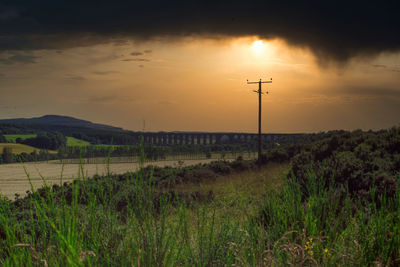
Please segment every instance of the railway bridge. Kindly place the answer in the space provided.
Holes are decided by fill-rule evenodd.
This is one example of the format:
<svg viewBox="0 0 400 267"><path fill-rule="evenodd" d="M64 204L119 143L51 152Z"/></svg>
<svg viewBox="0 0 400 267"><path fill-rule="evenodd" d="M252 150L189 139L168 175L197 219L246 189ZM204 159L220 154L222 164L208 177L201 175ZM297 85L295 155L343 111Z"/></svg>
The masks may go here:
<svg viewBox="0 0 400 267"><path fill-rule="evenodd" d="M144 142L145 144L164 145L198 145L221 144L234 144L247 143L258 140L258 134L248 133L218 133L196 132L142 132L140 133L135 133L135 136L138 142L140 142L140 137L143 136ZM288 134L262 134L262 140L269 141L278 141L282 136L286 136Z"/></svg>

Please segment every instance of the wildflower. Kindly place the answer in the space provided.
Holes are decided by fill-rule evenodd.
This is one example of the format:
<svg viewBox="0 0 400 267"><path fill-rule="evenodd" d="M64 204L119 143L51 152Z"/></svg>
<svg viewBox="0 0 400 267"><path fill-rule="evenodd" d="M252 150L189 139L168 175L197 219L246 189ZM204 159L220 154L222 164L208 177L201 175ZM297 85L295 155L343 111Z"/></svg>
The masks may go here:
<svg viewBox="0 0 400 267"><path fill-rule="evenodd" d="M306 243L305 248L305 249L308 254L308 255L312 257L313 255L313 239L311 238L310 237Z"/></svg>
<svg viewBox="0 0 400 267"><path fill-rule="evenodd" d="M323 251L324 253L323 257L324 259L328 259L332 257L332 255L328 249L329 248L325 248Z"/></svg>

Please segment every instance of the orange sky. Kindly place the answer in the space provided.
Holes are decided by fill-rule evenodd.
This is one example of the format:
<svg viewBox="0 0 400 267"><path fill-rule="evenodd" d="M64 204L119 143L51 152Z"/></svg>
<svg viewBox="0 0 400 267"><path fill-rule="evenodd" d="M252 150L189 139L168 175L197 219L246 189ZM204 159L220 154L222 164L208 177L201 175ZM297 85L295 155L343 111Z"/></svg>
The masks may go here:
<svg viewBox="0 0 400 267"><path fill-rule="evenodd" d="M168 40L162 39L143 42L131 42L121 45L107 44L67 49L62 51L44 50L23 53L25 61L0 65L0 118L33 117L48 114L66 115L134 130L142 130L144 120L146 131L204 131L257 132L257 95L251 91L257 89L257 85L246 85L246 79L253 80L273 78L273 82L264 88L271 93L263 98L263 132L312 132L336 129L379 129L398 125L400 121L400 54L382 54L373 58L356 58L344 65L331 64L319 65L317 58L307 50L286 45L282 40L259 40L255 37L235 39L207 39L191 38Z"/></svg>

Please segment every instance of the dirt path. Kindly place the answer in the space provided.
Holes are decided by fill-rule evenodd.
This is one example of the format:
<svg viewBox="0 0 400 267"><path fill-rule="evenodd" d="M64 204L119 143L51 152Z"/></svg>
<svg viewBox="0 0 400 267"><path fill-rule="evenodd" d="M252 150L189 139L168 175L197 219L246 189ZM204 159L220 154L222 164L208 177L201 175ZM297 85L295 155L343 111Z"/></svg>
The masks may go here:
<svg viewBox="0 0 400 267"><path fill-rule="evenodd" d="M60 183L62 176L62 181L72 181L78 177L79 169L80 164L72 164L46 163L37 162L35 163L29 163L21 164L17 163L0 165L0 194L13 200L16 193L22 196L25 195L27 190L30 190L30 185L26 173L28 173L34 187L36 189L43 185L42 176L47 184ZM83 164L83 172L86 177L91 177L96 174L103 175L107 173L107 169L105 164ZM135 171L138 167L138 163L113 163L109 165L110 167L110 172L116 174L121 174L130 171ZM173 161L164 161L145 163L145 165L166 166L177 166L179 161L175 160ZM202 160L184 160L182 165L184 166L211 162L213 159L206 159ZM25 173L24 166L26 170Z"/></svg>

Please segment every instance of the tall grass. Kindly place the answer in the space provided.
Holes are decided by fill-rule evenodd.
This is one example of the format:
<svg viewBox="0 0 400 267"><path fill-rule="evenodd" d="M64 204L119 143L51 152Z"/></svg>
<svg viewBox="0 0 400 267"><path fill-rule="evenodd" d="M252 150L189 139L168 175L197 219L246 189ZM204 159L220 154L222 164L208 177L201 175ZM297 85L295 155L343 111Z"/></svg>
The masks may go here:
<svg viewBox="0 0 400 267"><path fill-rule="evenodd" d="M268 235L267 242L275 247L279 244L276 255L282 264L287 260L293 262L302 263L306 262L331 266L343 265L364 266L375 265L388 266L400 264L400 195L398 190L393 199L382 195L377 201L374 194L375 188L370 189L370 201L350 198L346 190L331 187L327 189L324 185L325 181L316 177L311 171L306 186L306 192L302 192L294 176L289 177L280 192L266 198L265 208L262 212L262 220ZM376 207L379 201L380 208ZM301 200L306 195L306 199ZM293 249L297 252L293 254Z"/></svg>
<svg viewBox="0 0 400 267"><path fill-rule="evenodd" d="M190 206L176 194L162 194L152 178L152 171L146 172L143 168L137 172L127 175L122 187L111 174L98 180L87 180L82 170L80 179L67 186L47 187L32 193L27 198L13 202L2 199L0 207L0 265L5 266L198 266L286 266L290 265L355 266L367 266L379 264L383 266L399 265L400 233L400 197L399 190L393 198L383 196L377 201L374 195L374 188L370 189L371 201L367 203L349 197L345 189L326 188L323 181L310 172L305 193L292 175L288 177L281 188L267 193L264 206L259 215L240 222L228 216L216 216L217 211L213 206L196 203Z"/></svg>

